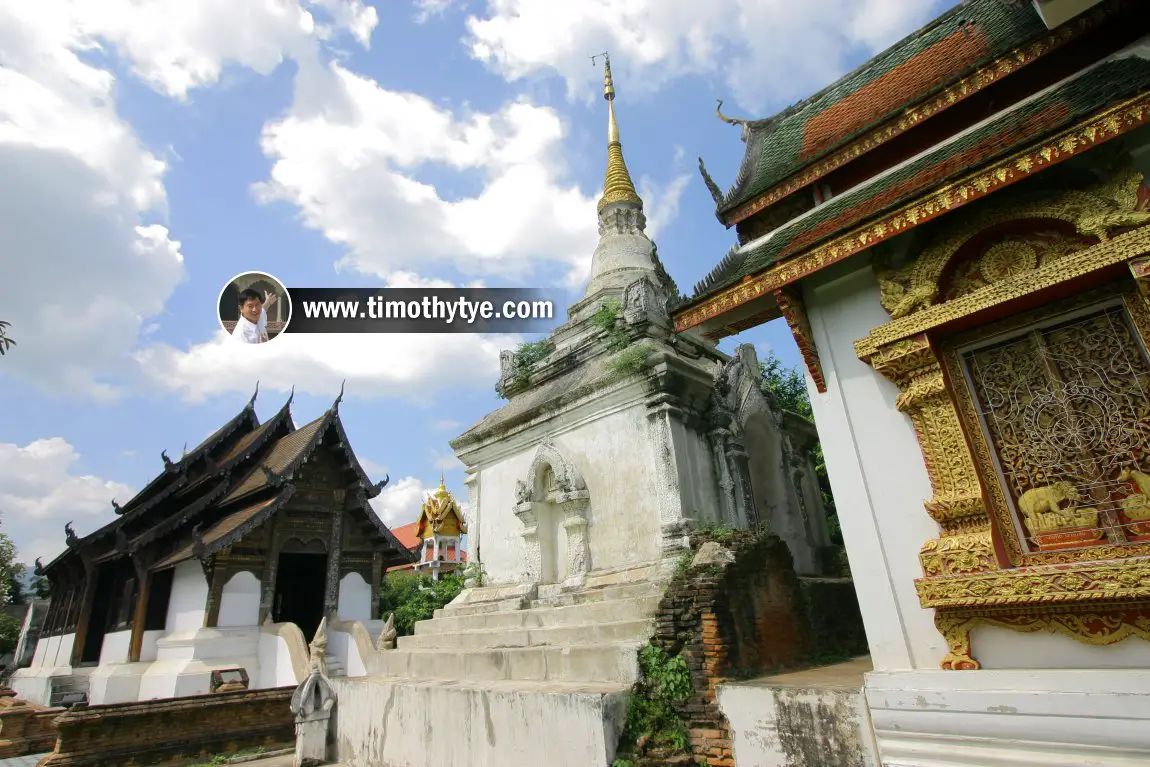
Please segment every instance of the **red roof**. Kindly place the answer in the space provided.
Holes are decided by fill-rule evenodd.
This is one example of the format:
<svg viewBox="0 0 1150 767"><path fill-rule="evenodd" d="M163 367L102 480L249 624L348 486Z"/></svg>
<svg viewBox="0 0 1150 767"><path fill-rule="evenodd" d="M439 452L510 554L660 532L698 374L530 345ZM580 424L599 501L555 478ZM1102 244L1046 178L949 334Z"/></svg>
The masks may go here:
<svg viewBox="0 0 1150 767"><path fill-rule="evenodd" d="M413 551L420 545L420 540L417 533L418 522L414 522L409 524L398 527L393 527L391 531L398 541L408 550Z"/></svg>

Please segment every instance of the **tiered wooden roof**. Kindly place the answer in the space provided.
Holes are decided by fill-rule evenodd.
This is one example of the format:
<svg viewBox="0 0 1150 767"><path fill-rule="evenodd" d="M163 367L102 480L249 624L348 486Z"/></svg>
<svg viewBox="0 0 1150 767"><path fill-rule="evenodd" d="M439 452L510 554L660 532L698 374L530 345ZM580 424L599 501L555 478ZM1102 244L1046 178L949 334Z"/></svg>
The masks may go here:
<svg viewBox="0 0 1150 767"><path fill-rule="evenodd" d="M378 495L388 480L373 484L351 449L338 413L342 394L322 416L297 429L290 414L291 397L270 420L260 424L254 410L256 394L238 414L176 462L163 453L164 470L123 506L113 501L118 519L81 539L66 526L68 549L41 570L47 575L82 560L98 563L141 554L157 570L194 557L204 558L232 545L265 522L292 498L294 473L323 445L334 446L342 459L348 490L365 533L382 548L393 562L409 562L414 558L375 514L368 501Z"/></svg>
<svg viewBox="0 0 1150 767"><path fill-rule="evenodd" d="M675 311L677 329L684 330L802 277L810 268L789 270L790 262L817 249L829 250L823 266L850 254L851 249L834 245L839 237L854 236L857 251L901 230L880 224L882 217L918 198L957 183L980 168L994 167L1042 141L1137 97L1150 86L1150 62L1138 57L1110 57L1114 52L1150 31L1142 4L1133 0L1107 0L1070 22L1049 31L1029 1L970 0L959 5L814 96L765 121L730 120L742 125L747 149L735 184L725 195L714 189L717 216L727 226L738 226L739 242ZM747 292L743 283L775 271L777 277ZM1011 176L1011 182L1043 168L1027 166ZM862 231L875 222L874 233Z"/></svg>

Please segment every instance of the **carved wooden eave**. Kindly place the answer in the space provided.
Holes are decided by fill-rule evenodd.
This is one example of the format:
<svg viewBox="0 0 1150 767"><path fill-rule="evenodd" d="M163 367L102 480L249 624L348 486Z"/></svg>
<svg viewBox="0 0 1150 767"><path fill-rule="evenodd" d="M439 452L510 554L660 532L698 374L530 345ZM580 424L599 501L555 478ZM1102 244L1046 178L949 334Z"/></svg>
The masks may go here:
<svg viewBox="0 0 1150 767"><path fill-rule="evenodd" d="M369 497L363 487L357 487L353 494L352 502L361 510L370 524L374 533L380 538L388 542L394 551L399 564L406 564L418 561L418 557L404 546L378 516L369 502Z"/></svg>
<svg viewBox="0 0 1150 767"><path fill-rule="evenodd" d="M230 476L226 474L221 481L206 494L190 505L132 540L133 547L137 549L151 544L157 540L173 532L194 519L224 494L230 483Z"/></svg>
<svg viewBox="0 0 1150 767"><path fill-rule="evenodd" d="M1144 339L1150 334L1150 308L1133 284L1144 283L1150 248L1150 215L1137 192L1141 175L1128 166L1092 190L1048 192L1045 200L1031 196L1000 199L994 208L981 207L952 222L914 260L894 273L878 270L884 305L894 318L854 344L859 357L900 387L896 407L911 418L934 493L924 509L940 526L940 536L925 543L919 554L924 576L915 582L922 607L936 610L936 624L950 646L942 665L943 669L978 669L970 644L971 629L981 623L1024 631L1049 630L1095 644L1110 644L1131 635L1150 639L1150 541L1031 553L1023 551L981 432L972 426L976 418L954 346L968 336L1000 332L987 318L1002 325L1026 320L1037 311L1055 317L1101 292L1126 307ZM1014 221L1063 222L1078 232L1073 246L1032 265L1013 259L1004 274L956 293L952 282L944 293L942 280L954 278L963 246L982 234Z"/></svg>
<svg viewBox="0 0 1150 767"><path fill-rule="evenodd" d="M760 299L846 259L934 220L947 216L979 200L1146 125L1150 120L1150 94L1143 93L1111 107L1041 141L1002 158L831 238L807 250L772 265L719 292L692 300L674 311L674 329L680 333L720 317L746 304Z"/></svg>

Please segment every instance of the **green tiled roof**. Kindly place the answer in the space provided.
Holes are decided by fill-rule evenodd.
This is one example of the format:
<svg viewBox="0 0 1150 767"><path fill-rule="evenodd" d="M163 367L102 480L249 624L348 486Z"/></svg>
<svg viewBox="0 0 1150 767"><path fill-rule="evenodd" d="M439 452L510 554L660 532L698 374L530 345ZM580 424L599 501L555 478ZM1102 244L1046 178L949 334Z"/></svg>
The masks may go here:
<svg viewBox="0 0 1150 767"><path fill-rule="evenodd" d="M1017 47L1049 32L1030 3L1007 0L971 0L963 2L815 95L770 118L749 123L745 155L734 185L716 206L719 216L754 198L797 171L909 106ZM812 120L905 64L918 70L918 77L929 77L933 82L906 93L897 93L910 81L923 85L921 79L895 76L888 85L897 92L884 94L878 101L887 107L880 115L852 114L834 115L830 122L848 126L844 135L827 136L804 149ZM969 58L957 62L947 46L939 46L937 61L911 60L950 37L959 46L964 40L955 33L979 39L978 47L971 45ZM863 113L876 102L868 98L858 105Z"/></svg>
<svg viewBox="0 0 1150 767"><path fill-rule="evenodd" d="M777 261L807 249L853 226L939 186L959 175L1018 149L1036 139L1064 128L1082 116L1099 111L1114 102L1131 97L1150 86L1150 61L1135 56L1109 61L981 126L957 137L880 178L841 195L778 230L758 244L750 243L741 250L733 250L707 278L698 284L691 302L714 294L747 276L760 272ZM968 154L982 145L987 150L975 159ZM914 180L921 174L932 175L924 184ZM906 189L892 193L902 183Z"/></svg>

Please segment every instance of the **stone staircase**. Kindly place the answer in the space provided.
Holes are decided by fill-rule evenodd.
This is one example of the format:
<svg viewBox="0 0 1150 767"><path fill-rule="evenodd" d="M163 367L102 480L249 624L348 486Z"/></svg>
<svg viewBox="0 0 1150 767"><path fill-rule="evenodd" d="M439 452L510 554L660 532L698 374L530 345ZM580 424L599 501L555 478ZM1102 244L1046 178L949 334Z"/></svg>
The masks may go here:
<svg viewBox="0 0 1150 767"><path fill-rule="evenodd" d="M328 653L326 656L327 676L332 677L339 677L346 676L346 670L342 661L339 657Z"/></svg>
<svg viewBox="0 0 1150 767"><path fill-rule="evenodd" d="M610 764L625 712L626 694L639 675L637 653L654 632L654 617L666 585L656 566L590 576L582 587L490 587L469 590L430 619L416 624L414 635L399 638L396 649L377 652L364 662L369 676L340 680L339 705L345 712L349 695L356 711L376 711L375 720L340 714L340 740L366 749L361 755L339 755L355 764L391 764L420 767L465 763L472 767L536 763L557 767L605 767ZM471 743L471 750L455 750L460 742ZM532 722L536 730L515 734ZM539 722L546 722L547 734L538 732Z"/></svg>

